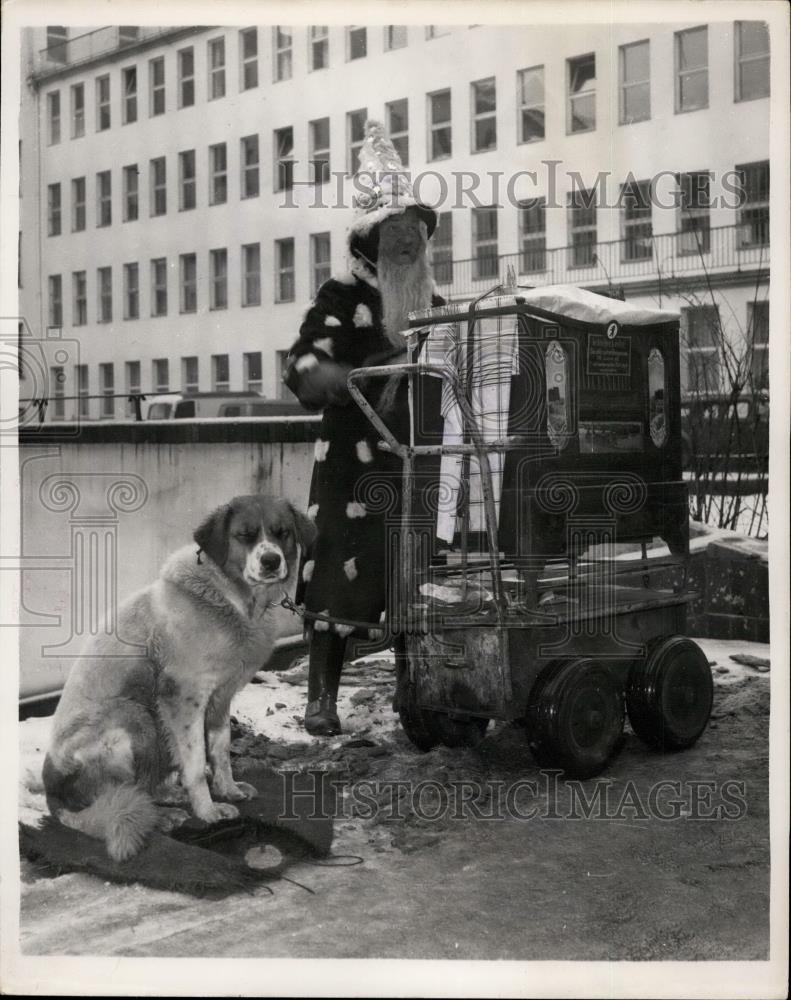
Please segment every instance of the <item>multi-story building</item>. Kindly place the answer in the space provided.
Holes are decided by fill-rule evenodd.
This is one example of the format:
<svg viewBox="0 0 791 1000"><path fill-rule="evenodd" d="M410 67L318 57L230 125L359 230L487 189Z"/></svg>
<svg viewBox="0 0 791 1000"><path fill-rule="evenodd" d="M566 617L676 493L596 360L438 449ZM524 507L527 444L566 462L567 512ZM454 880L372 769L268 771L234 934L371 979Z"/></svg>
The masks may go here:
<svg viewBox="0 0 791 1000"><path fill-rule="evenodd" d="M470 298L500 281L512 267L521 284L569 282L683 309L687 389L715 389L725 378L724 350L742 358L758 383L766 379L769 270L769 34L762 21L675 25L399 26L102 27L86 33L54 27L25 31L22 148L21 310L32 328L59 327L79 344L79 363L50 366L49 418L125 416L119 393L252 388L278 396L282 362L311 295L331 272L344 269L356 157L367 118L383 119L424 200L435 203L441 217L432 248L436 281L445 297ZM58 401L57 395L106 398Z"/></svg>

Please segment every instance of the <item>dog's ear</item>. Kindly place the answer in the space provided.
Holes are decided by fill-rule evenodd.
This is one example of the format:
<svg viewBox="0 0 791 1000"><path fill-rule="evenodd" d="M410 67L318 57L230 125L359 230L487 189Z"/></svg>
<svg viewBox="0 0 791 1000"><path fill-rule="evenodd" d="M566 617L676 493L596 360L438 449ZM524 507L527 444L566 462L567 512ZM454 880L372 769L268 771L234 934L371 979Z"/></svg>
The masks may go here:
<svg viewBox="0 0 791 1000"><path fill-rule="evenodd" d="M213 513L209 515L195 531L193 537L200 549L204 553L216 564L221 567L225 564L228 554L228 531L232 509L230 503L216 509Z"/></svg>
<svg viewBox="0 0 791 1000"><path fill-rule="evenodd" d="M296 509L293 505L289 504L290 509L294 519L295 533L298 541L305 553L310 553L317 536L317 529L313 521L300 511Z"/></svg>

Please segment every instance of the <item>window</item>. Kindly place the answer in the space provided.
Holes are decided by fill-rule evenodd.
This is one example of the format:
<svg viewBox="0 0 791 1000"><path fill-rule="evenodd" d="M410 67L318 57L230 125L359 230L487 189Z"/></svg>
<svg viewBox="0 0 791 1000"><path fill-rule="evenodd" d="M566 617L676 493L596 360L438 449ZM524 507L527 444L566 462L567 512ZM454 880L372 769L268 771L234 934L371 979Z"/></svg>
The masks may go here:
<svg viewBox="0 0 791 1000"><path fill-rule="evenodd" d="M184 314L195 313L197 309L197 258L195 253L180 254L180 312Z"/></svg>
<svg viewBox="0 0 791 1000"><path fill-rule="evenodd" d="M196 206L196 157L195 150L180 151L178 158L179 170L179 211L193 210Z"/></svg>
<svg viewBox="0 0 791 1000"><path fill-rule="evenodd" d="M97 206L97 227L106 227L112 224L111 171L103 171L96 174Z"/></svg>
<svg viewBox="0 0 791 1000"><path fill-rule="evenodd" d="M717 392L719 388L719 371L720 363L718 346L719 338L719 314L717 305L700 305L681 309L682 343L686 349L685 353L687 366L686 379L686 390L692 392Z"/></svg>
<svg viewBox="0 0 791 1000"><path fill-rule="evenodd" d="M65 26L46 26L46 56L49 61L61 64L68 62L67 48L68 30Z"/></svg>
<svg viewBox="0 0 791 1000"><path fill-rule="evenodd" d="M136 221L138 218L139 204L138 199L138 166L136 164L123 167L123 189L124 221Z"/></svg>
<svg viewBox="0 0 791 1000"><path fill-rule="evenodd" d="M309 122L309 158L313 171L313 183L318 186L329 180L330 174L330 121L328 117Z"/></svg>
<svg viewBox="0 0 791 1000"><path fill-rule="evenodd" d="M50 377L49 380L53 404L53 419L64 419L65 415L65 384L66 378L63 366L52 366L49 370Z"/></svg>
<svg viewBox="0 0 791 1000"><path fill-rule="evenodd" d="M195 78L194 51L193 46L177 51L179 107L183 108L193 106L195 102Z"/></svg>
<svg viewBox="0 0 791 1000"><path fill-rule="evenodd" d="M228 304L227 293L227 249L215 249L209 251L210 265L210 309L215 310L226 309Z"/></svg>
<svg viewBox="0 0 791 1000"><path fill-rule="evenodd" d="M735 26L735 44L736 56L735 79L735 101L745 101L770 96L770 54L768 24L760 21L736 21Z"/></svg>
<svg viewBox="0 0 791 1000"><path fill-rule="evenodd" d="M438 213L436 229L429 244L434 278L438 284L450 284L453 279L453 250L452 225L453 219L452 212Z"/></svg>
<svg viewBox="0 0 791 1000"><path fill-rule="evenodd" d="M118 43L119 47L125 47L135 43L139 38L139 32L140 30L138 26L118 26Z"/></svg>
<svg viewBox="0 0 791 1000"><path fill-rule="evenodd" d="M71 86L71 132L72 138L78 138L84 136L85 132L85 91L84 84L81 83Z"/></svg>
<svg viewBox="0 0 791 1000"><path fill-rule="evenodd" d="M384 47L387 52L407 46L407 26L403 25L386 25L384 31Z"/></svg>
<svg viewBox="0 0 791 1000"><path fill-rule="evenodd" d="M347 172L350 176L354 174L358 166L359 152L362 146L365 134L365 125L367 118L367 109L363 108L352 112L348 112L346 116L347 138ZM327 137L327 146L329 142Z"/></svg>
<svg viewBox="0 0 791 1000"><path fill-rule="evenodd" d="M137 263L128 263L124 265L123 273L124 287L124 319L139 319L139 268Z"/></svg>
<svg viewBox="0 0 791 1000"><path fill-rule="evenodd" d="M676 76L675 107L676 113L690 111L708 107L708 79L707 26L695 28L675 33L675 60Z"/></svg>
<svg viewBox="0 0 791 1000"><path fill-rule="evenodd" d="M291 190L293 186L293 151L294 147L292 126L275 130L274 136L275 166L274 164L275 191Z"/></svg>
<svg viewBox="0 0 791 1000"><path fill-rule="evenodd" d="M126 124L137 122L137 71L136 67L129 67L122 70L123 101L122 106L122 123Z"/></svg>
<svg viewBox="0 0 791 1000"><path fill-rule="evenodd" d="M276 281L276 302L283 302L293 301L295 297L295 265L294 238L286 238L275 241Z"/></svg>
<svg viewBox="0 0 791 1000"><path fill-rule="evenodd" d="M276 398L281 399L286 399L292 402L295 398L291 391L285 384L283 380L290 364L289 352L284 350L275 352L275 368Z"/></svg>
<svg viewBox="0 0 791 1000"><path fill-rule="evenodd" d="M630 181L621 186L620 202L622 209L622 260L633 261L651 259L653 250L652 224L651 182L647 181Z"/></svg>
<svg viewBox="0 0 791 1000"><path fill-rule="evenodd" d="M212 390L217 392L224 391L228 391L230 382L229 373L229 355L225 354L220 354L211 356L212 382Z"/></svg>
<svg viewBox="0 0 791 1000"><path fill-rule="evenodd" d="M78 404L77 411L80 418L89 416L90 400L87 398L89 394L89 370L87 364L79 364L74 367L76 390L78 398Z"/></svg>
<svg viewBox="0 0 791 1000"><path fill-rule="evenodd" d="M98 300L97 323L107 323L112 322L112 269L108 266L97 268L97 284Z"/></svg>
<svg viewBox="0 0 791 1000"><path fill-rule="evenodd" d="M473 264L473 278L478 279L497 277L498 272L498 227L497 208L472 208Z"/></svg>
<svg viewBox="0 0 791 1000"><path fill-rule="evenodd" d="M492 150L496 148L497 140L496 108L496 91L494 77L471 84L472 113L472 151L476 152Z"/></svg>
<svg viewBox="0 0 791 1000"><path fill-rule="evenodd" d="M596 197L596 190L583 190L571 191L568 196L568 209L569 235L571 259L569 263L570 267L583 267L593 265L597 238Z"/></svg>
<svg viewBox="0 0 791 1000"><path fill-rule="evenodd" d="M259 138L257 134L241 138L241 198L259 197L260 191L259 168L260 164L259 149Z"/></svg>
<svg viewBox="0 0 791 1000"><path fill-rule="evenodd" d="M246 391L262 392L262 356L261 352L252 352L243 354L244 383Z"/></svg>
<svg viewBox="0 0 791 1000"><path fill-rule="evenodd" d="M313 71L327 68L329 64L329 28L325 25L309 27L309 69Z"/></svg>
<svg viewBox="0 0 791 1000"><path fill-rule="evenodd" d="M650 87L649 42L645 40L621 46L619 50L620 94L619 117L620 124L630 124L650 119Z"/></svg>
<svg viewBox="0 0 791 1000"><path fill-rule="evenodd" d="M153 391L156 393L165 393L169 392L170 385L169 374L169 363L168 359L161 358L152 360L152 379Z"/></svg>
<svg viewBox="0 0 791 1000"><path fill-rule="evenodd" d="M256 27L250 27L239 32L240 48L241 78L241 90L244 91L258 87L258 36Z"/></svg>
<svg viewBox="0 0 791 1000"><path fill-rule="evenodd" d="M87 325L87 288L86 271L72 272L73 301L72 325L75 326Z"/></svg>
<svg viewBox="0 0 791 1000"><path fill-rule="evenodd" d="M429 160L435 160L442 159L450 156L452 151L451 130L451 94L450 89L428 94L429 112Z"/></svg>
<svg viewBox="0 0 791 1000"><path fill-rule="evenodd" d="M739 233L739 247L768 246L770 238L769 227L769 208L770 170L768 160L736 167L740 182L741 194L738 213Z"/></svg>
<svg viewBox="0 0 791 1000"><path fill-rule="evenodd" d="M221 37L208 41L208 68L209 72L208 87L208 97L210 101L224 97L226 92L225 81L225 40Z"/></svg>
<svg viewBox="0 0 791 1000"><path fill-rule="evenodd" d="M567 60L567 84L568 88L567 133L575 133L593 130L596 126L595 91L596 77L595 54L588 54L583 56Z"/></svg>
<svg viewBox="0 0 791 1000"><path fill-rule="evenodd" d="M545 139L545 96L544 69L543 65L518 71L517 76L518 100L518 142L524 143Z"/></svg>
<svg viewBox="0 0 791 1000"><path fill-rule="evenodd" d="M403 99L385 104L387 132L402 162L405 167L409 165L409 141L408 130L409 126L408 111L408 99Z"/></svg>
<svg viewBox="0 0 791 1000"><path fill-rule="evenodd" d="M426 39L429 40L449 34L451 30L451 25L428 25L426 28Z"/></svg>
<svg viewBox="0 0 791 1000"><path fill-rule="evenodd" d="M199 360L197 356L189 356L181 358L182 387L182 391L186 393L194 393L199 391Z"/></svg>
<svg viewBox="0 0 791 1000"><path fill-rule="evenodd" d="M115 414L114 383L114 363L101 363L99 366L99 372L100 390L102 394L100 418L113 418Z"/></svg>
<svg viewBox="0 0 791 1000"><path fill-rule="evenodd" d="M329 232L312 234L310 238L312 284L310 293L315 295L318 290L331 275L331 238Z"/></svg>
<svg viewBox="0 0 791 1000"><path fill-rule="evenodd" d="M151 216L160 216L166 214L167 208L166 163L165 157L158 157L150 161L150 196L151 200L150 209Z"/></svg>
<svg viewBox="0 0 791 1000"><path fill-rule="evenodd" d="M261 304L261 267L260 246L259 242L242 246L242 306L256 306Z"/></svg>
<svg viewBox="0 0 791 1000"><path fill-rule="evenodd" d="M129 396L141 394L141 365L139 361L127 361L125 365L126 391ZM127 400L126 407L126 415L130 417L136 417L136 408L132 400Z"/></svg>
<svg viewBox="0 0 791 1000"><path fill-rule="evenodd" d="M167 262L165 258L151 259L151 315L155 317L167 316Z"/></svg>
<svg viewBox="0 0 791 1000"><path fill-rule="evenodd" d="M63 326L62 278L60 274L56 275L50 275L48 278L48 326L59 328Z"/></svg>
<svg viewBox="0 0 791 1000"><path fill-rule="evenodd" d="M280 26L274 26L273 31L274 63L274 78L275 82L291 79L292 74L292 33L290 27Z"/></svg>
<svg viewBox="0 0 791 1000"><path fill-rule="evenodd" d="M527 274L546 270L546 200L542 198L535 198L521 204L519 210L519 226L520 248L519 268L520 274Z"/></svg>
<svg viewBox="0 0 791 1000"><path fill-rule="evenodd" d="M367 56L367 28L363 26L352 26L347 28L347 60L351 61L357 59Z"/></svg>
<svg viewBox="0 0 791 1000"><path fill-rule="evenodd" d="M710 174L706 172L695 172L677 175L680 192L679 211L680 211L678 244L677 251L679 255L686 255L710 252Z"/></svg>
<svg viewBox="0 0 791 1000"><path fill-rule="evenodd" d="M163 114L166 108L165 95L165 61L163 56L149 60L149 94L150 102L149 113L151 117Z"/></svg>
<svg viewBox="0 0 791 1000"><path fill-rule="evenodd" d="M60 235L61 231L61 185L58 183L48 185L48 236L55 236Z"/></svg>
<svg viewBox="0 0 791 1000"><path fill-rule="evenodd" d="M754 389L769 389L768 353L769 349L769 302L765 300L748 303L748 329L751 335L752 353L751 369Z"/></svg>
<svg viewBox="0 0 791 1000"><path fill-rule="evenodd" d="M95 82L97 120L96 131L103 131L111 128L110 75L104 75L97 78Z"/></svg>
<svg viewBox="0 0 791 1000"><path fill-rule="evenodd" d="M225 142L209 146L209 171L210 175L209 200L210 205L222 204L227 201L227 152Z"/></svg>
<svg viewBox="0 0 791 1000"><path fill-rule="evenodd" d="M61 118L60 95L59 91L49 92L47 97L48 133L48 143L52 145L60 143L61 139Z"/></svg>
<svg viewBox="0 0 791 1000"><path fill-rule="evenodd" d="M71 185L72 205L72 232L78 232L84 231L86 227L86 177L72 179Z"/></svg>

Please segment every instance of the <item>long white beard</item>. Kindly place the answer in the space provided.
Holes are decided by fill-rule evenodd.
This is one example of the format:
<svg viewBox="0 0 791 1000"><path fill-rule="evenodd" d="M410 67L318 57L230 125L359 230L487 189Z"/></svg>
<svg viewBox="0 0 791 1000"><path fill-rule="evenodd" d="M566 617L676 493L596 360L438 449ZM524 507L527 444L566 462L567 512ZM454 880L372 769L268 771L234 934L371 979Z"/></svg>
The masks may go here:
<svg viewBox="0 0 791 1000"><path fill-rule="evenodd" d="M403 348L407 345L402 332L409 326L408 313L430 307L432 301L433 283L431 269L425 247L414 262L406 263L390 260L380 253L377 263L377 273L379 289L382 299L383 321L385 334L394 347Z"/></svg>

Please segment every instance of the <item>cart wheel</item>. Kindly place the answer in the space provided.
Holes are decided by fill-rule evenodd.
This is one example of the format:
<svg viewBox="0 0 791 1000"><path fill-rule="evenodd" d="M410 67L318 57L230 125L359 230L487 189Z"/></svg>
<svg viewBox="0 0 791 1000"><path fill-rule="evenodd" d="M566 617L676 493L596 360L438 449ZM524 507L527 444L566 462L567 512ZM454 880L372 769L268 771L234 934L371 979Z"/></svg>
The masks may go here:
<svg viewBox="0 0 791 1000"><path fill-rule="evenodd" d="M426 752L436 747L441 741L441 735L438 729L432 713L421 708L417 704L415 688L411 683L406 683L399 696L398 703L398 713L402 728L411 742L421 751Z"/></svg>
<svg viewBox="0 0 791 1000"><path fill-rule="evenodd" d="M484 737L490 720L479 717L455 718L443 713L426 713L434 716L434 725L440 736L440 741L444 746L452 748L466 747L473 748L478 746Z"/></svg>
<svg viewBox="0 0 791 1000"><path fill-rule="evenodd" d="M620 748L623 741L624 709L622 691L608 668L600 661L582 658L554 662L544 669L534 684L529 697L526 721L529 745L539 766L561 768L571 777L588 778L600 773Z"/></svg>
<svg viewBox="0 0 791 1000"><path fill-rule="evenodd" d="M713 680L707 657L696 643L686 637L676 636L661 640L653 648L645 661L638 661L631 667L626 688L626 704L631 725L636 735L651 747L662 750L679 750L692 746L705 729L711 712L713 697Z"/></svg>

